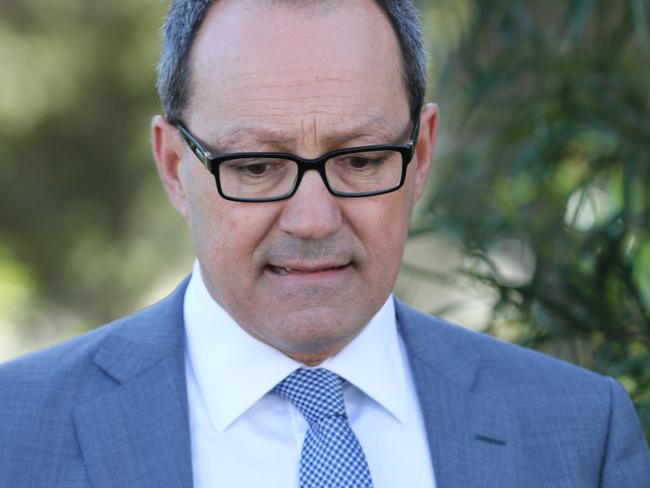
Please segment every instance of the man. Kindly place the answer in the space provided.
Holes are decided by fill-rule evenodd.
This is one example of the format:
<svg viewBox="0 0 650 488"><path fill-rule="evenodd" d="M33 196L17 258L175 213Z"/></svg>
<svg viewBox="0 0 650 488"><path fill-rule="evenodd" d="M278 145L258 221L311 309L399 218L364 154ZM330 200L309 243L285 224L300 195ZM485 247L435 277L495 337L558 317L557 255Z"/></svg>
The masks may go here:
<svg viewBox="0 0 650 488"><path fill-rule="evenodd" d="M175 0L167 20L159 74L159 88L166 116L153 118L152 137L156 164L173 206L187 219L198 259L192 275L171 296L156 305L65 344L4 365L0 371L0 487L215 487L219 486L532 487L650 487L650 457L636 414L622 387L614 381L543 356L456 327L418 313L391 298L411 214L426 180L435 140L437 106L424 103L423 53L415 13L408 0Z"/></svg>

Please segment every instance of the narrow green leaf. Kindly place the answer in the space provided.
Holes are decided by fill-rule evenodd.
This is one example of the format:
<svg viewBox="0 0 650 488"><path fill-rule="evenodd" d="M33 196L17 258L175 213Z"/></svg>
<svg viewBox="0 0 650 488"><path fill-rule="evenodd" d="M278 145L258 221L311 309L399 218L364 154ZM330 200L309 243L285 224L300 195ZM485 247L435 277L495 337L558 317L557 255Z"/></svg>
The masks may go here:
<svg viewBox="0 0 650 488"><path fill-rule="evenodd" d="M639 41L647 48L650 44L650 39L647 26L648 21L646 4L646 0L632 0L632 9L634 18L635 34Z"/></svg>

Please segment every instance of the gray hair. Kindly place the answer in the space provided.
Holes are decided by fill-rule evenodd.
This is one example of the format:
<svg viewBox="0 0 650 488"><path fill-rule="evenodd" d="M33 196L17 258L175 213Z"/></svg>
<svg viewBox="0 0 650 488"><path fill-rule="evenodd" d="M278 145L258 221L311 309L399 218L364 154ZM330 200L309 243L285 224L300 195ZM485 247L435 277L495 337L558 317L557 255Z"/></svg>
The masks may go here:
<svg viewBox="0 0 650 488"><path fill-rule="evenodd" d="M197 33L213 0L172 0L162 31L163 39L158 70L157 88L165 115L170 120L181 119L189 98L190 76L189 59L192 46ZM426 57L422 40L421 25L418 13L411 0L375 0L387 15L396 34L401 50L404 78L407 89L412 119L416 119L424 102L426 87ZM281 0L287 2L297 0Z"/></svg>

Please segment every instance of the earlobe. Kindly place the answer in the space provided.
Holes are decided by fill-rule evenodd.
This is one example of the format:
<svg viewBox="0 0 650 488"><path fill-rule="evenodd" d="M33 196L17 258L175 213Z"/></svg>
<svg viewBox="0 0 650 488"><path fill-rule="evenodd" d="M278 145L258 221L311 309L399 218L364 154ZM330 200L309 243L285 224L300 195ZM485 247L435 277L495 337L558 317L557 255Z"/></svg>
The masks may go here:
<svg viewBox="0 0 650 488"><path fill-rule="evenodd" d="M158 115L153 118L151 125L151 137L153 153L158 172L172 204L181 215L187 219L188 214L187 209L187 201L184 181L181 175L181 166L183 158L183 149L182 142L175 127L168 122L164 117Z"/></svg>
<svg viewBox="0 0 650 488"><path fill-rule="evenodd" d="M420 198L425 186L430 168L435 148L438 114L438 106L432 102L423 107L420 116L420 129L415 157L416 159L416 168L414 194L416 201Z"/></svg>

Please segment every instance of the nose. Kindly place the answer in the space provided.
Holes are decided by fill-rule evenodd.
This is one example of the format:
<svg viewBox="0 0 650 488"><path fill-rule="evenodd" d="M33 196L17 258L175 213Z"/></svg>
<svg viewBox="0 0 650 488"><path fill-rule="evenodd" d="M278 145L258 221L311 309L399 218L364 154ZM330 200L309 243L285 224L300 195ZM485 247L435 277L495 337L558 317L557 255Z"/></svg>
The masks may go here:
<svg viewBox="0 0 650 488"><path fill-rule="evenodd" d="M294 236L309 239L321 239L336 232L342 226L342 217L338 199L330 194L317 171L310 170L305 173L295 194L286 201L280 217L279 224L281 230Z"/></svg>

